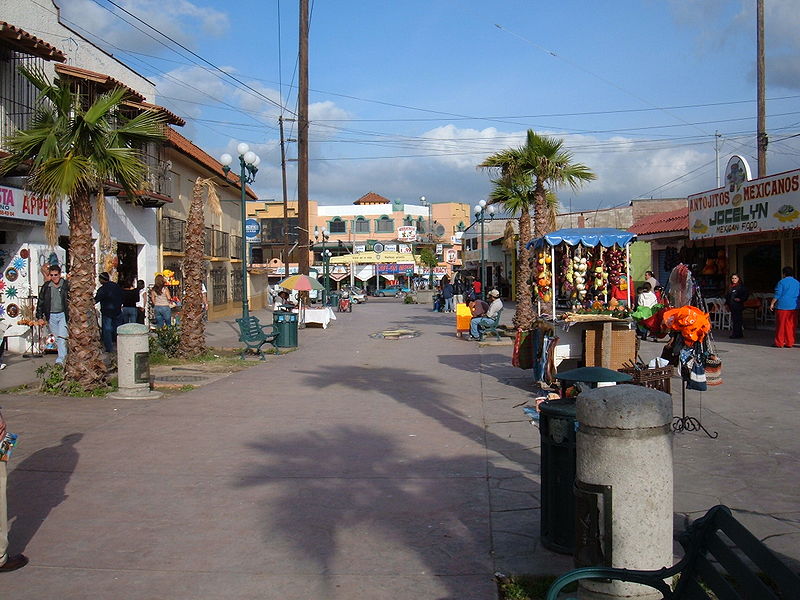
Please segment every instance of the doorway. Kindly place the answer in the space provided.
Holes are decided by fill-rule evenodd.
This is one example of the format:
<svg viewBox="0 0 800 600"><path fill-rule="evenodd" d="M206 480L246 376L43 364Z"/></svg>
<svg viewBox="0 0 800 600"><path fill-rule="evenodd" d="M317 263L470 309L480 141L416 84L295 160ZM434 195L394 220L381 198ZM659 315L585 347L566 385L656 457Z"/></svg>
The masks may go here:
<svg viewBox="0 0 800 600"><path fill-rule="evenodd" d="M118 265L117 269L118 273L118 283L124 287L133 281L134 287L137 279L138 281L138 245L134 244L118 242L117 247L117 251Z"/></svg>
<svg viewBox="0 0 800 600"><path fill-rule="evenodd" d="M750 292L772 292L781 277L781 250L779 242L754 245L739 246L738 251L740 258L741 274L744 284Z"/></svg>

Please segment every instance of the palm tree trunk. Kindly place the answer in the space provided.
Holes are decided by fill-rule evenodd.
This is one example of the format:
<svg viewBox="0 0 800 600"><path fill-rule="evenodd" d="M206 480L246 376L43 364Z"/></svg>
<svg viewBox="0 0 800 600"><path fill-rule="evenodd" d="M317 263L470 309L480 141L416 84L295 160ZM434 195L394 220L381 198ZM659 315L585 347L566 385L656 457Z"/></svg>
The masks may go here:
<svg viewBox="0 0 800 600"><path fill-rule="evenodd" d="M102 357L101 350L100 333L94 299L96 273L95 254L92 236L92 209L89 189L81 189L70 198L70 256L71 262L69 276L70 291L68 300L69 314L68 328L69 334L66 373L69 379L77 382L86 389L94 389L105 384L107 369Z"/></svg>
<svg viewBox="0 0 800 600"><path fill-rule="evenodd" d="M185 239L184 273L184 297L182 301L181 344L179 354L184 357L197 357L205 351L205 329L203 319L201 282L203 275L204 239L205 233L203 203L203 186L198 178L193 187L192 198L188 215Z"/></svg>
<svg viewBox="0 0 800 600"><path fill-rule="evenodd" d="M534 319L530 281L531 276L530 253L527 249L527 245L531 238L530 216L527 211L523 211L519 219L519 247L517 265L517 303L516 312L512 324L519 330L528 330L532 328Z"/></svg>
<svg viewBox="0 0 800 600"><path fill-rule="evenodd" d="M546 197L546 191L540 179L537 178L533 194L534 198L533 206L534 208L534 238L538 239L548 233L548 217L549 209Z"/></svg>

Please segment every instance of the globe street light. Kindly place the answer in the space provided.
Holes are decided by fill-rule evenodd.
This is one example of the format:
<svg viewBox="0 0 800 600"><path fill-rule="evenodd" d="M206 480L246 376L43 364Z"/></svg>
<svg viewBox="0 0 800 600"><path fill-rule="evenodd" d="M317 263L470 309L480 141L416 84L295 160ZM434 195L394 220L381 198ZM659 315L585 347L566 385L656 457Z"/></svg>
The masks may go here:
<svg viewBox="0 0 800 600"><path fill-rule="evenodd" d="M246 320L249 316L247 270L247 250L246 227L247 212L246 207L246 186L254 181L261 160L259 156L252 152L247 144L243 142L238 144L237 150L240 166L239 184L241 191L241 249L242 271L242 318ZM233 161L231 154L223 153L219 160L222 165L226 181L230 181L228 177Z"/></svg>
<svg viewBox="0 0 800 600"><path fill-rule="evenodd" d="M432 243L433 242L432 227L432 204L427 200L425 196L421 196L420 201L421 205L428 208L428 220L427 229L428 241ZM433 267L430 267L430 274L429 281L430 289L434 289L434 272ZM435 247L433 251L435 253Z"/></svg>
<svg viewBox="0 0 800 600"><path fill-rule="evenodd" d="M479 220L481 226L480 233L480 270L481 292L481 296L484 300L487 294L486 283L485 256L484 254L485 236L484 224L488 214L488 219L492 220L495 209L493 205L487 206L486 200L480 200L474 209L476 220Z"/></svg>

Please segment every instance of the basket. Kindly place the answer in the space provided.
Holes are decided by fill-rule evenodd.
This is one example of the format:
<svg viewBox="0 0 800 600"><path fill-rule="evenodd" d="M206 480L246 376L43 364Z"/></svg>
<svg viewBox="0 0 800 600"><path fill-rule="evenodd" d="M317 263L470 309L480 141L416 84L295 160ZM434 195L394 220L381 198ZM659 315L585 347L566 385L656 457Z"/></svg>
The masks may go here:
<svg viewBox="0 0 800 600"><path fill-rule="evenodd" d="M584 334L584 349L583 360L585 366L606 366L612 369L617 369L628 363L632 363L636 358L638 350L638 342L635 331L626 329L616 329L611 331L611 353L610 364L602 365L602 357L603 349L602 345L603 333L601 329L585 329Z"/></svg>
<svg viewBox="0 0 800 600"><path fill-rule="evenodd" d="M673 366L669 365L665 367L661 367L641 369L627 368L621 368L617 371L631 375L633 379L628 383L642 386L654 389L670 394L671 390L670 380L676 371Z"/></svg>

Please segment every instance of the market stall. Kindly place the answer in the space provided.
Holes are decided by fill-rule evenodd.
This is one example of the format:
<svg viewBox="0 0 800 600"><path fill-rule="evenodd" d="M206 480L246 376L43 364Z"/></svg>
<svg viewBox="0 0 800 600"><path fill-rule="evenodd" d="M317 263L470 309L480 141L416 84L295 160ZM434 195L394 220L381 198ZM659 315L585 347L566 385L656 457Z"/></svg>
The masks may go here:
<svg viewBox="0 0 800 600"><path fill-rule="evenodd" d="M552 353L556 368L563 360L575 359L587 366L599 366L616 369L636 357L635 334L628 314L633 302L633 293L630 287L630 246L636 235L623 230L608 228L572 228L558 230L532 241L528 245L533 257L533 280L539 316L541 320L552 324L555 347Z"/></svg>

